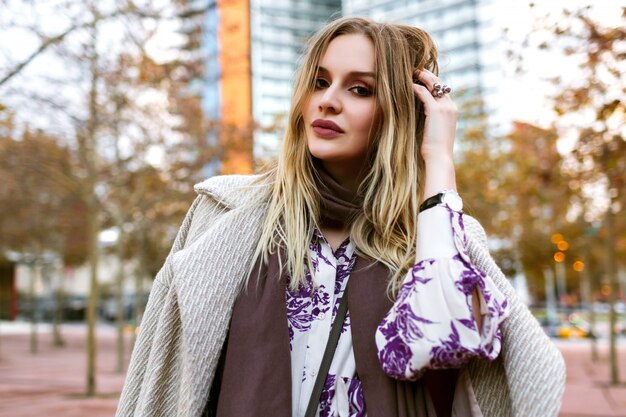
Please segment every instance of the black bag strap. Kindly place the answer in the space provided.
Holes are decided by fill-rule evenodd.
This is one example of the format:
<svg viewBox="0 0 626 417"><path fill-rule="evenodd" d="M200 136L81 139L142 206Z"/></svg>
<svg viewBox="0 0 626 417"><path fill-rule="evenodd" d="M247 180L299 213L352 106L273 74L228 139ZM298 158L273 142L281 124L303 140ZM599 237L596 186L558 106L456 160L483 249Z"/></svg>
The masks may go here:
<svg viewBox="0 0 626 417"><path fill-rule="evenodd" d="M346 286L341 299L335 319L332 325L329 337L320 366L310 399L306 410L305 417L315 417L320 401L322 390L324 386L336 349L348 308L348 287Z"/></svg>

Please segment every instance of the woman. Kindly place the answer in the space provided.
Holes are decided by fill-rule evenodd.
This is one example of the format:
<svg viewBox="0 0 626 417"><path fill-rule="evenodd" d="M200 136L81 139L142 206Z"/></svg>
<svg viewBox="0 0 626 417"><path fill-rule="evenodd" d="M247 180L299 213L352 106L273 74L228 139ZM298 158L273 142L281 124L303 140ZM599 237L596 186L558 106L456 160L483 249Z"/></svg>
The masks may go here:
<svg viewBox="0 0 626 417"><path fill-rule="evenodd" d="M156 278L133 355L117 416L228 416L304 416L310 402L320 416L556 416L564 386L564 362L487 253L485 233L476 221L462 214L452 157L457 112L446 85L437 77L436 49L430 37L420 29L349 17L328 24L312 40L297 77L288 127L277 167L262 176L214 177L195 187L199 195L189 211L164 266ZM334 318L342 308L344 297L348 305L346 318L338 320L338 342L329 349L330 369L320 368ZM322 394L312 394L317 381Z"/></svg>

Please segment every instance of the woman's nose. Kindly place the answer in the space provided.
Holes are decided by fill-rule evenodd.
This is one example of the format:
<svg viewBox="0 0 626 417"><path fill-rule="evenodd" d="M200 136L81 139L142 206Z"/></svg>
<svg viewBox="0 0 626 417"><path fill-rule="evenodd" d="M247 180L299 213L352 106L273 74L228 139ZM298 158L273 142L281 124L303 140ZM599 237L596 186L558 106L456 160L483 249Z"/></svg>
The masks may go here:
<svg viewBox="0 0 626 417"><path fill-rule="evenodd" d="M332 86L326 88L320 98L320 101L318 105L320 111L325 112L340 113L342 106L341 101L339 95L339 91Z"/></svg>

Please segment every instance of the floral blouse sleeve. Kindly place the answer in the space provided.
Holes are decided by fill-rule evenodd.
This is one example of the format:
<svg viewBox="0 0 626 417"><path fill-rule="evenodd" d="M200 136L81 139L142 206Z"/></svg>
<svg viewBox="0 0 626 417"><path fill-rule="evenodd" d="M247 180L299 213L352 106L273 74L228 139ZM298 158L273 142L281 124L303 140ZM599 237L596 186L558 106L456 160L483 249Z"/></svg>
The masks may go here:
<svg viewBox="0 0 626 417"><path fill-rule="evenodd" d="M377 329L376 342L379 359L386 374L399 380L414 380L419 378L426 369L458 368L474 356L493 361L501 351L500 326L509 313L506 298L495 286L489 276L472 264L467 251L467 242L463 222L463 215L438 205L419 214L416 263L407 274L394 304ZM472 294L478 286L483 331L479 330L472 311Z"/></svg>

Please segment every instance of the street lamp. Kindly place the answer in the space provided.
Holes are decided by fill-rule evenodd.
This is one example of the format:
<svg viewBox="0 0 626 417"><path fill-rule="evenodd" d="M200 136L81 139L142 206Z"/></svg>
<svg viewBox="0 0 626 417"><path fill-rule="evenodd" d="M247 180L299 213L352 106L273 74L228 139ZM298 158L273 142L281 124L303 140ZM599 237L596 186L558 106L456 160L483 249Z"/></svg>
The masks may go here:
<svg viewBox="0 0 626 417"><path fill-rule="evenodd" d="M574 271L578 272L582 272L584 270L585 266L584 262L580 260L578 260L574 262L572 268L573 266Z"/></svg>
<svg viewBox="0 0 626 417"><path fill-rule="evenodd" d="M563 253L569 249L569 244L560 233L554 233L551 237L551 242L556 245L558 251L554 253L553 258L556 263L555 268L559 303L562 308L566 295L566 272L564 263L565 259L565 253Z"/></svg>
<svg viewBox="0 0 626 417"><path fill-rule="evenodd" d="M557 244L561 241L563 241L563 235L559 233L553 233L551 237L551 242L556 245Z"/></svg>

